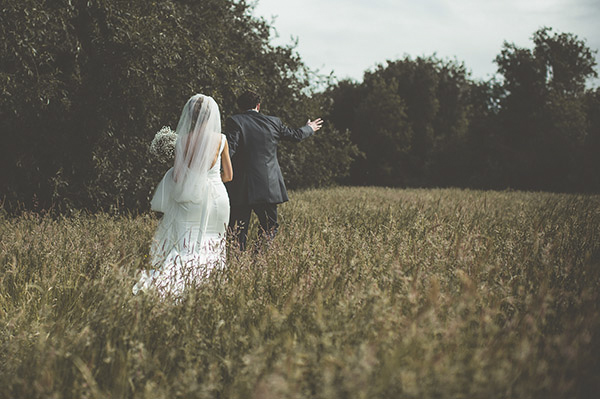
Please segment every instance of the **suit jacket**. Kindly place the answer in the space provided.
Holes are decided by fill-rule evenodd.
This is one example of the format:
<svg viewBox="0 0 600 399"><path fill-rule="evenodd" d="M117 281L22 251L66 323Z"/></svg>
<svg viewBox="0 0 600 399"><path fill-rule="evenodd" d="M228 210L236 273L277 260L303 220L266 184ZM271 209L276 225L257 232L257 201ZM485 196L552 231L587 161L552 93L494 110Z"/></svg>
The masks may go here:
<svg viewBox="0 0 600 399"><path fill-rule="evenodd" d="M251 110L229 117L226 121L224 130L227 137L234 174L233 180L226 184L230 200L232 206L248 204L250 205L262 203L278 204L289 200L277 157L277 148L279 140L301 141L314 133L311 127L307 125L297 129L292 129L284 125L279 118L265 115L255 111Z"/></svg>

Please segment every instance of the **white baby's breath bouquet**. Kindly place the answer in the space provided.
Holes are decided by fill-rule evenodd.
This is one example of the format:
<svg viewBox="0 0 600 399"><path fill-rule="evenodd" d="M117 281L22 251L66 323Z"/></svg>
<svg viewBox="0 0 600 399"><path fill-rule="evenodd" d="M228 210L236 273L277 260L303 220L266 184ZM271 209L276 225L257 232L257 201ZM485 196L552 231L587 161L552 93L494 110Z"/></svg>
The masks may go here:
<svg viewBox="0 0 600 399"><path fill-rule="evenodd" d="M162 162L167 163L173 161L175 153L175 146L177 138L177 134L173 131L167 126L163 126L157 133L152 141L149 149L151 154L158 158Z"/></svg>

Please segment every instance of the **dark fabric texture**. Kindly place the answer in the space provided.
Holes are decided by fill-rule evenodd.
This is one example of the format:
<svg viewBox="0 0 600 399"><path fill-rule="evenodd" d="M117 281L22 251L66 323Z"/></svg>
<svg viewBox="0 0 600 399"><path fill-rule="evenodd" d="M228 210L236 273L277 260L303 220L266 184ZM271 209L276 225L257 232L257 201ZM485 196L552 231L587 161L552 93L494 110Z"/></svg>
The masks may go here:
<svg viewBox="0 0 600 399"><path fill-rule="evenodd" d="M307 125L297 129L288 128L279 118L265 115L255 111L248 111L229 117L226 121L224 130L227 137L234 174L233 180L226 184L230 200L232 206L247 204L278 204L289 200L277 157L277 147L280 140L300 141L310 136L314 133L311 127Z"/></svg>
<svg viewBox="0 0 600 399"><path fill-rule="evenodd" d="M262 241L270 242L274 238L277 233L279 225L277 221L277 204L257 204L253 205L243 204L245 205L232 206L230 214L229 230L234 236L238 243L241 250L245 250L249 223L252 211L254 211L258 218L260 226L259 231Z"/></svg>

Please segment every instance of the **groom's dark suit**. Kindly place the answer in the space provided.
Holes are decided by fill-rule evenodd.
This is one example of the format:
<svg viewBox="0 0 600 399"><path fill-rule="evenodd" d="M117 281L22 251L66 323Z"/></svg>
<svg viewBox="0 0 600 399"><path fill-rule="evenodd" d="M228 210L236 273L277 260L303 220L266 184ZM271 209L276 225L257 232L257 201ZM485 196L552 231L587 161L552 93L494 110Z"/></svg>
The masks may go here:
<svg viewBox="0 0 600 399"><path fill-rule="evenodd" d="M296 129L292 129L284 125L279 118L262 114L254 110L250 110L245 112L231 116L226 121L225 128L234 174L233 180L226 184L231 206L230 228L234 228L237 223L240 244L243 250L245 245L248 223L252 209L257 214L263 232L273 236L277 230L277 204L288 201L288 196L277 157L277 148L279 140L301 141L315 133L309 125Z"/></svg>

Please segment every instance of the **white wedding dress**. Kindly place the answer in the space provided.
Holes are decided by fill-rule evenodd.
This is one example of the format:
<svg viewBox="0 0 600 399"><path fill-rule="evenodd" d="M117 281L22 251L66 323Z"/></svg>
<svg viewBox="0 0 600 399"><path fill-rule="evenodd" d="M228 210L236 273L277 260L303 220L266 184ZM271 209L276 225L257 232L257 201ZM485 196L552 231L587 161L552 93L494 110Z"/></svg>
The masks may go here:
<svg viewBox="0 0 600 399"><path fill-rule="evenodd" d="M221 179L220 169L222 152L226 143L225 135L220 134L220 122L217 108L217 120L208 114L202 122L198 119L200 128L193 131L194 127L189 128L189 120L183 131L192 130L188 137L178 138L176 149L187 148L176 156L175 166L166 173L157 188L151 203L151 209L164 212L151 245L151 260L154 270L144 270L139 280L133 287L133 293L154 289L162 296L180 296L186 288L199 285L206 280L212 271L225 266L226 248L226 227L229 221L230 207L227 191ZM214 125L210 131L219 130L219 135L196 147L196 153L186 157L189 142L199 143L205 133L200 130L205 128L212 118ZM219 144L217 158L213 165L214 155L202 161L205 166L197 169L204 171L195 175L188 170L199 154L215 154L216 144ZM175 179L178 169L182 171L179 179ZM213 145L213 151L205 150Z"/></svg>

